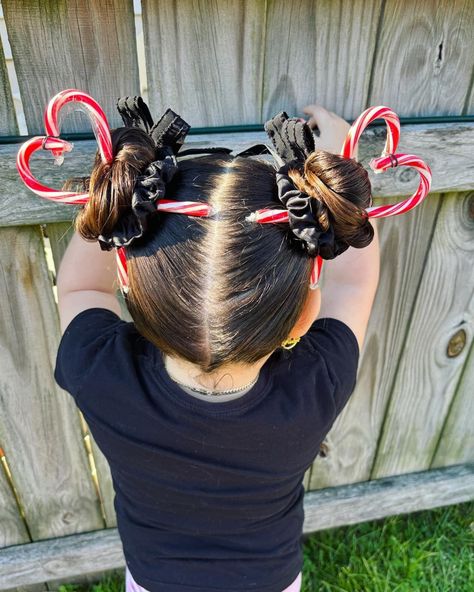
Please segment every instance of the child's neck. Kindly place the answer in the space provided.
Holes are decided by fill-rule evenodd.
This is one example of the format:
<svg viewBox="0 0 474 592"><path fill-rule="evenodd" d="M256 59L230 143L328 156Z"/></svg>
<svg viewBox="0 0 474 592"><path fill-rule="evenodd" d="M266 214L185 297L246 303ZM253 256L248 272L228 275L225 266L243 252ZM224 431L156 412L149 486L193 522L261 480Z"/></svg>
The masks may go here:
<svg viewBox="0 0 474 592"><path fill-rule="evenodd" d="M167 355L163 355L166 370L172 379L190 388L204 389L209 391L220 392L232 389L244 388L254 381L258 376L261 368L271 354L269 354L257 362L251 365L247 364L230 364L212 373L208 374L203 373L199 367L181 358L172 358Z"/></svg>

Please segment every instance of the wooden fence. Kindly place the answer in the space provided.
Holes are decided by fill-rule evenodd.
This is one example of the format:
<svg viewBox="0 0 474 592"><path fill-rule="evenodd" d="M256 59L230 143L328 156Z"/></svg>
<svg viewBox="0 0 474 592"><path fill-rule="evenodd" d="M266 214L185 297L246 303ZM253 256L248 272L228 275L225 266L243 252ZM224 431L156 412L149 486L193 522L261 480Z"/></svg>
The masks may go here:
<svg viewBox="0 0 474 592"><path fill-rule="evenodd" d="M103 105L112 125L121 125L114 105L118 96L140 93L146 73L148 100L155 117L170 106L194 126L261 124L280 110L302 117L301 106L317 101L351 120L369 105L388 104L402 117L436 117L403 126L399 150L420 155L433 168L432 194L410 214L380 220L381 277L361 358L357 388L327 438L325 454L317 458L305 478L305 532L473 499L474 495L474 366L473 361L474 305L473 294L474 212L474 118L465 117L473 112L474 6L469 0L443 3L432 0L262 1L201 0L141 1L145 65L139 69L132 0L80 1L1 0L28 133L43 135L42 114L49 99L61 89L75 87L89 92ZM91 581L106 570L125 566L116 526L110 470L72 399L54 383L53 368L60 335L53 276L69 239L75 208L41 200L24 188L15 169L17 122L4 55L0 45L0 301L0 460L0 589L47 590L67 581ZM32 169L47 182L57 186L71 174L87 174L95 148L93 141L79 141L60 170L38 156ZM400 168L372 178L375 204L407 197L418 182L413 170ZM215 133L188 136L187 145L215 144L241 148L267 138L263 131ZM359 153L363 163L381 151L385 130L375 127L365 133ZM64 132L88 132L88 122L73 115L63 125ZM439 116L452 116L457 120L440 122Z"/></svg>

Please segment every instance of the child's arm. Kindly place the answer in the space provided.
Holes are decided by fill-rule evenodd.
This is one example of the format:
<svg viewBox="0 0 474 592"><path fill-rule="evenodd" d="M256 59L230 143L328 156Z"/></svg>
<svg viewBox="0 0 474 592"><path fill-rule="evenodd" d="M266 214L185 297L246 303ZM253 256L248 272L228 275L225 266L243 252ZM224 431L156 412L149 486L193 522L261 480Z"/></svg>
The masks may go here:
<svg viewBox="0 0 474 592"><path fill-rule="evenodd" d="M98 242L85 241L79 234L75 232L62 259L57 277L58 303L61 329L63 333L72 319L80 312L87 309L96 307L109 309L120 316L121 308L116 296L117 283L115 251L102 251Z"/></svg>
<svg viewBox="0 0 474 592"><path fill-rule="evenodd" d="M380 258L378 232L374 217L370 221L374 229L374 237L371 243L366 247L361 249L350 247L343 253L334 259L325 262L323 269L324 278L321 298L322 302L318 318L330 317L340 320L349 326L356 336L361 351L362 347L378 283L379 279ZM310 116L307 122L311 128L318 127L320 135L315 141L316 148L339 154L350 127L346 121L333 112L327 110L317 103L303 107L303 111ZM353 156L357 160L357 150Z"/></svg>
<svg viewBox="0 0 474 592"><path fill-rule="evenodd" d="M349 326L355 334L361 351L379 279L380 267L380 257L378 231L374 218L369 220L375 231L373 240L367 247L360 249L350 247L343 253L334 259L325 262L321 309L317 318L331 317L340 320Z"/></svg>

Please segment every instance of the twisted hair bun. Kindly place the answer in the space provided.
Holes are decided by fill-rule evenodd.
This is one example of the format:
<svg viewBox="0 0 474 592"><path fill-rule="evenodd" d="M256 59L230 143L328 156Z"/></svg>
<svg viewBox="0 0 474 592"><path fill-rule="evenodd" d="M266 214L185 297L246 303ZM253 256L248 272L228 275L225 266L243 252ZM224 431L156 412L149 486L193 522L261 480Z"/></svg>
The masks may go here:
<svg viewBox="0 0 474 592"><path fill-rule="evenodd" d="M337 241L344 241L350 246L357 248L367 247L373 239L374 231L365 212L366 208L371 206L372 202L371 186L368 174L364 167L353 159L349 159L320 149L311 153L306 159L301 167L297 166L289 168L288 174L297 189L318 201L317 206L312 208L319 224L325 232L332 227Z"/></svg>
<svg viewBox="0 0 474 592"><path fill-rule="evenodd" d="M147 133L138 128L122 127L112 131L112 142L114 158L111 163L104 163L97 154L90 177L79 179L71 179L65 184L64 189L76 188L79 181L84 190L88 191L90 197L84 207L78 212L75 222L75 227L78 233L86 240L98 240L101 235L107 235L112 232L120 220L126 220L131 211L132 198L137 178L148 165L154 160L156 151L152 140Z"/></svg>

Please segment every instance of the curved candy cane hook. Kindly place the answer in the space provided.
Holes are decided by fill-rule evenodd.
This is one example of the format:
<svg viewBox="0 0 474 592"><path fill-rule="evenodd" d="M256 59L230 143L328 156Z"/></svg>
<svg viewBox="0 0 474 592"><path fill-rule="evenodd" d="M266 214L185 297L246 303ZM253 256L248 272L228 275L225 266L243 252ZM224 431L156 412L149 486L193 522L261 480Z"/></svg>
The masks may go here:
<svg viewBox="0 0 474 592"><path fill-rule="evenodd" d="M397 114L386 106L375 106L367 109L354 121L347 134L340 155L346 158L353 158L360 137L365 128L373 121L380 118L384 119L387 127L387 136L382 156L371 161L369 165L376 173L380 173L391 167L400 166L409 166L416 169L420 175L419 187L412 196L396 204L376 206L366 208L368 217L384 217L404 213L415 207L428 195L431 184L431 171L424 161L415 155L395 153L400 137L400 123ZM253 221L261 223L273 223L288 222L288 211L266 208L252 213L247 219ZM317 287L324 260L318 255L314 261L311 274L310 288L314 289Z"/></svg>
<svg viewBox="0 0 474 592"><path fill-rule="evenodd" d="M341 151L341 156L348 158L353 158L360 136L366 127L373 121L380 118L385 120L387 127L387 136L385 146L381 157L372 160L369 165L375 173L380 173L392 167L401 166L408 166L416 169L420 175L419 186L413 195L399 203L366 208L367 215L374 218L385 217L404 213L414 208L428 195L431 185L432 176L430 167L421 159L415 155L395 153L400 137L400 125L398 116L390 108L383 106L377 106L366 109L354 122L348 132ZM319 279L323 260L315 262L311 277L311 287L315 287Z"/></svg>
<svg viewBox="0 0 474 592"><path fill-rule="evenodd" d="M355 153L356 148L361 135L365 128L373 121L380 118L385 120L387 127L387 136L385 146L382 155L393 153L396 151L400 136L400 124L398 116L390 108L383 106L367 108L353 123L348 132L340 154L346 158L353 158Z"/></svg>
<svg viewBox="0 0 474 592"><path fill-rule="evenodd" d="M111 162L113 158L112 143L109 125L105 114L98 102L86 93L73 89L68 89L60 92L51 99L44 113L44 120L45 130L48 136L59 137L60 133L58 118L60 112L64 105L70 102L75 102L81 104L85 109L89 117L97 139L100 154L103 162ZM53 148L52 153L56 156Z"/></svg>
<svg viewBox="0 0 474 592"><path fill-rule="evenodd" d="M56 94L50 101L44 113L45 136L36 136L23 143L17 153L16 165L20 176L27 187L41 197L50 200L62 203L78 205L87 203L89 199L89 194L52 189L39 182L30 170L30 159L34 152L40 149L51 151L58 165L62 164L64 157L64 153L72 151L73 145L60 138L59 114L63 106L70 102L77 102L84 106L89 117L97 139L99 152L104 163L110 163L114 159L110 129L105 113L95 99L86 93L75 89L67 89ZM157 209L161 211L180 213L192 216L207 216L212 214L212 207L205 203L185 201L162 200L158 200ZM123 247L116 250L117 269L120 286L123 292L128 292L128 280L125 251Z"/></svg>
<svg viewBox="0 0 474 592"><path fill-rule="evenodd" d="M31 172L29 163L31 157L36 150L42 149L51 151L58 165L63 163L64 153L72 151L73 145L59 138L60 132L58 121L60 110L65 104L73 101L85 106L86 110L96 134L100 154L104 162L112 162L113 158L111 137L107 119L101 107L92 97L85 93L74 89L68 89L56 94L50 101L44 113L44 125L47 136L37 136L30 139L21 146L18 152L16 162L18 171L22 179L29 189L46 199L69 204L83 204L87 202L89 197L87 193L78 193L52 189L40 183Z"/></svg>

